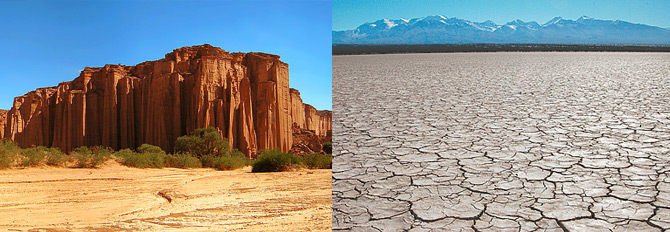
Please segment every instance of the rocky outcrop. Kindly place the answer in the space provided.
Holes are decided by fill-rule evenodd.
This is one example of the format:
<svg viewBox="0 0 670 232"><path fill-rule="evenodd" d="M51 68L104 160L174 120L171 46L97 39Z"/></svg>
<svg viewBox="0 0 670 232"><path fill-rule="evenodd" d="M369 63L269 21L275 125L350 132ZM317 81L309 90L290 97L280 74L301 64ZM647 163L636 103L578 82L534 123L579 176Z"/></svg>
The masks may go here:
<svg viewBox="0 0 670 232"><path fill-rule="evenodd" d="M297 155L316 153L323 153L323 147L324 139L316 134L313 130L303 129L300 128L296 125L294 125L293 130L293 145L289 153Z"/></svg>
<svg viewBox="0 0 670 232"><path fill-rule="evenodd" d="M13 107L8 113L4 137L14 140L22 147L41 146L55 146L67 152L79 146L106 146L114 149L135 148L144 143L155 145L172 152L176 138L196 129L211 126L216 127L232 146L251 156L262 150L278 148L283 151L289 151L292 146L293 132L291 128L295 118L305 118L305 129L315 128L317 134L330 129L330 112L317 113L318 118L299 110L293 111L293 90L289 89L288 65L280 60L279 56L261 53L231 53L209 45L178 48L160 60L141 63L135 66L109 65L99 68L85 68L75 80L62 83L55 87L39 89L16 98Z"/></svg>
<svg viewBox="0 0 670 232"><path fill-rule="evenodd" d="M332 111L320 111L316 110L313 106L303 103L299 92L294 89L290 89L291 101L291 110L293 118L292 119L293 125L297 126L300 129L305 129L314 131L318 136L323 137L327 137L330 132L332 135Z"/></svg>
<svg viewBox="0 0 670 232"><path fill-rule="evenodd" d="M290 89L290 105L292 118L293 136L293 144L290 153L295 154L306 154L318 152L321 152L323 143L332 140L332 111L318 111L310 105L303 103L299 92L295 89Z"/></svg>
<svg viewBox="0 0 670 232"><path fill-rule="evenodd" d="M320 111L316 110L313 106L305 104L306 125L306 129L315 131L316 134L324 138L332 129L332 111Z"/></svg>
<svg viewBox="0 0 670 232"><path fill-rule="evenodd" d="M0 110L0 138L3 138L5 125L6 125L7 117L8 110Z"/></svg>

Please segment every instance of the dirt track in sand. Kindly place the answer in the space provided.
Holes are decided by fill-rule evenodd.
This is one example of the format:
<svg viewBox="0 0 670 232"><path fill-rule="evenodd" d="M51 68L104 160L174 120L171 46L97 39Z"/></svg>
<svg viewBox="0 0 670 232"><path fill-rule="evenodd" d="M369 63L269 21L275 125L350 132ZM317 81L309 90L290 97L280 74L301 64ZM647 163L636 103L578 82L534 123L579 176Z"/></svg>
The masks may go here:
<svg viewBox="0 0 670 232"><path fill-rule="evenodd" d="M211 169L143 169L129 168L111 161L99 169L40 168L0 170L0 231L29 231L41 228L51 231L233 231L329 231L332 225L331 200L331 170L306 170L278 173L250 173L250 167L233 171L218 171Z"/></svg>

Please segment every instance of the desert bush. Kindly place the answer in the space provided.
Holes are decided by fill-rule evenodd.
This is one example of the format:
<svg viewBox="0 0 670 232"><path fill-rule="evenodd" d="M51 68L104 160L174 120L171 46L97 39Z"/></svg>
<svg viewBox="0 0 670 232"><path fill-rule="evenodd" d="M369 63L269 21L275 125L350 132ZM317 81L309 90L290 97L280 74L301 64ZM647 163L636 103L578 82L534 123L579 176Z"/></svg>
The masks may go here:
<svg viewBox="0 0 670 232"><path fill-rule="evenodd" d="M332 155L314 153L312 154L306 155L301 158L303 158L303 162L305 166L311 169L332 169Z"/></svg>
<svg viewBox="0 0 670 232"><path fill-rule="evenodd" d="M0 168L8 168L15 165L18 161L18 165L25 166L38 166L46 162L47 165L58 166L64 165L67 160L67 155L63 154L58 148L48 148L41 146L32 148L22 149L12 141L7 139L2 139L0 142Z"/></svg>
<svg viewBox="0 0 670 232"><path fill-rule="evenodd" d="M124 160L124 164L132 167L143 168L161 168L165 167L165 163L166 155L159 153L133 153L134 155L129 157L128 159Z"/></svg>
<svg viewBox="0 0 670 232"><path fill-rule="evenodd" d="M188 135L179 137L175 143L175 152L182 154L190 154L199 158L203 156L209 155L217 157L222 156L230 156L232 152L228 143L218 132L214 127L208 127L206 128L196 129Z"/></svg>
<svg viewBox="0 0 670 232"><path fill-rule="evenodd" d="M323 144L323 151L327 153L328 154L332 154L332 142L327 142Z"/></svg>
<svg viewBox="0 0 670 232"><path fill-rule="evenodd" d="M13 166L17 157L17 151L20 149L10 140L4 139L0 139L0 169L2 169L9 168Z"/></svg>
<svg viewBox="0 0 670 232"><path fill-rule="evenodd" d="M148 144L142 144L141 146L137 148L137 151L140 153L160 153L165 154L165 150L164 152L160 147Z"/></svg>
<svg viewBox="0 0 670 232"><path fill-rule="evenodd" d="M99 154L104 157L105 156L111 156L114 152L114 150L108 147L100 146L94 146L89 149L94 153L92 154Z"/></svg>
<svg viewBox="0 0 670 232"><path fill-rule="evenodd" d="M232 150L230 155L226 155L217 157L210 155L206 155L199 158L202 164L202 167L215 168L221 170L232 170L242 168L250 164L251 161L242 153L236 150Z"/></svg>
<svg viewBox="0 0 670 232"><path fill-rule="evenodd" d="M284 153L276 149L272 150L263 151L260 156L253 164L252 172L270 172L285 171L290 169L301 165L302 163L300 158L290 154Z"/></svg>
<svg viewBox="0 0 670 232"><path fill-rule="evenodd" d="M87 167L92 156L93 152L87 147L83 146L83 147L76 148L71 154L71 156L75 159L77 166L77 167L82 168Z"/></svg>
<svg viewBox="0 0 670 232"><path fill-rule="evenodd" d="M113 151L111 149L102 147L97 147L89 148L85 146L81 146L83 147L76 148L72 154L77 163L77 167L84 168L95 168L104 163L111 155Z"/></svg>
<svg viewBox="0 0 670 232"><path fill-rule="evenodd" d="M202 165L202 167L209 168L214 168L214 164L217 157L216 157L212 155L205 155L199 158L199 159Z"/></svg>
<svg viewBox="0 0 670 232"><path fill-rule="evenodd" d="M21 148L14 142L13 141L6 138L2 138L1 140L0 138L0 151L6 151L15 153L15 154L20 152Z"/></svg>
<svg viewBox="0 0 670 232"><path fill-rule="evenodd" d="M132 150L127 148L118 151L113 154L113 156L117 159L122 163L128 157L133 156L135 152Z"/></svg>
<svg viewBox="0 0 670 232"><path fill-rule="evenodd" d="M143 147L142 146L137 150L142 150L143 152L136 153L129 149L125 149L118 151L113 155L119 158L122 164L130 167L143 168L161 168L165 167L165 164L167 155L162 150L148 149L139 149Z"/></svg>
<svg viewBox="0 0 670 232"><path fill-rule="evenodd" d="M9 168L14 164L16 156L15 154L10 152L6 150L0 149L0 169L4 169Z"/></svg>
<svg viewBox="0 0 670 232"><path fill-rule="evenodd" d="M21 165L25 167L32 166L38 166L42 163L46 156L48 152L47 148L41 147L35 147L37 148L32 148L22 149L20 153L20 160Z"/></svg>
<svg viewBox="0 0 670 232"><path fill-rule="evenodd" d="M175 155L167 155L166 160L166 164L168 167L181 168L198 168L202 167L200 160L188 154L179 154Z"/></svg>
<svg viewBox="0 0 670 232"><path fill-rule="evenodd" d="M229 156L222 156L215 159L212 167L221 170L232 170L242 168L248 165L249 165L250 161L245 155L241 153L237 153Z"/></svg>
<svg viewBox="0 0 670 232"><path fill-rule="evenodd" d="M46 164L50 166L64 166L68 160L68 156L66 155L61 151L57 148L43 148L46 153Z"/></svg>
<svg viewBox="0 0 670 232"><path fill-rule="evenodd" d="M146 144L142 144L137 150L139 152L135 152L129 149L124 149L117 152L113 155L120 160L122 164L127 166L141 168L161 168L165 167L167 155L161 148L153 145Z"/></svg>

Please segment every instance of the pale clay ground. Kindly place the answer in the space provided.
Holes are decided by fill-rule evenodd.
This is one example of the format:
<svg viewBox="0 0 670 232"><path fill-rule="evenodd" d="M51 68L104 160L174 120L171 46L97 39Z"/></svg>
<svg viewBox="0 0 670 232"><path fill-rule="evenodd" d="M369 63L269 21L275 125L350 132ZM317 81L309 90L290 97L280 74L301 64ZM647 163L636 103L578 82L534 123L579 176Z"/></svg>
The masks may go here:
<svg viewBox="0 0 670 232"><path fill-rule="evenodd" d="M335 153L333 172L333 229L359 231L660 231L670 229L670 53L470 53L466 54L429 54L333 56L333 121Z"/></svg>
<svg viewBox="0 0 670 232"><path fill-rule="evenodd" d="M54 168L50 167L6 170L0 170L0 231L329 231L332 225L331 196L331 170L302 170L278 173L250 173L251 167L232 171L219 171L211 169L139 169L122 166L113 161L108 161L103 168L97 169Z"/></svg>

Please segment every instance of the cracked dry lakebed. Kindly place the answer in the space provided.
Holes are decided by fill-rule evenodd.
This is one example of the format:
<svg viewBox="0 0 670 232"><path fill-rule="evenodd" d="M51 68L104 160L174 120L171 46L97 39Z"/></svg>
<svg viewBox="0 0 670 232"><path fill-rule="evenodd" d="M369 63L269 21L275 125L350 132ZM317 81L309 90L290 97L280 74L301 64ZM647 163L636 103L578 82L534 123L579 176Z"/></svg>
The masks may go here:
<svg viewBox="0 0 670 232"><path fill-rule="evenodd" d="M230 171L219 171L211 169L145 169L129 168L109 160L106 165L99 169L39 168L0 170L0 231L323 231L331 229L331 170L304 170L276 173L250 173L251 167Z"/></svg>
<svg viewBox="0 0 670 232"><path fill-rule="evenodd" d="M670 228L670 53L502 53L369 55L333 57L334 142L335 148L333 175L333 230L370 231L662 231Z"/></svg>

